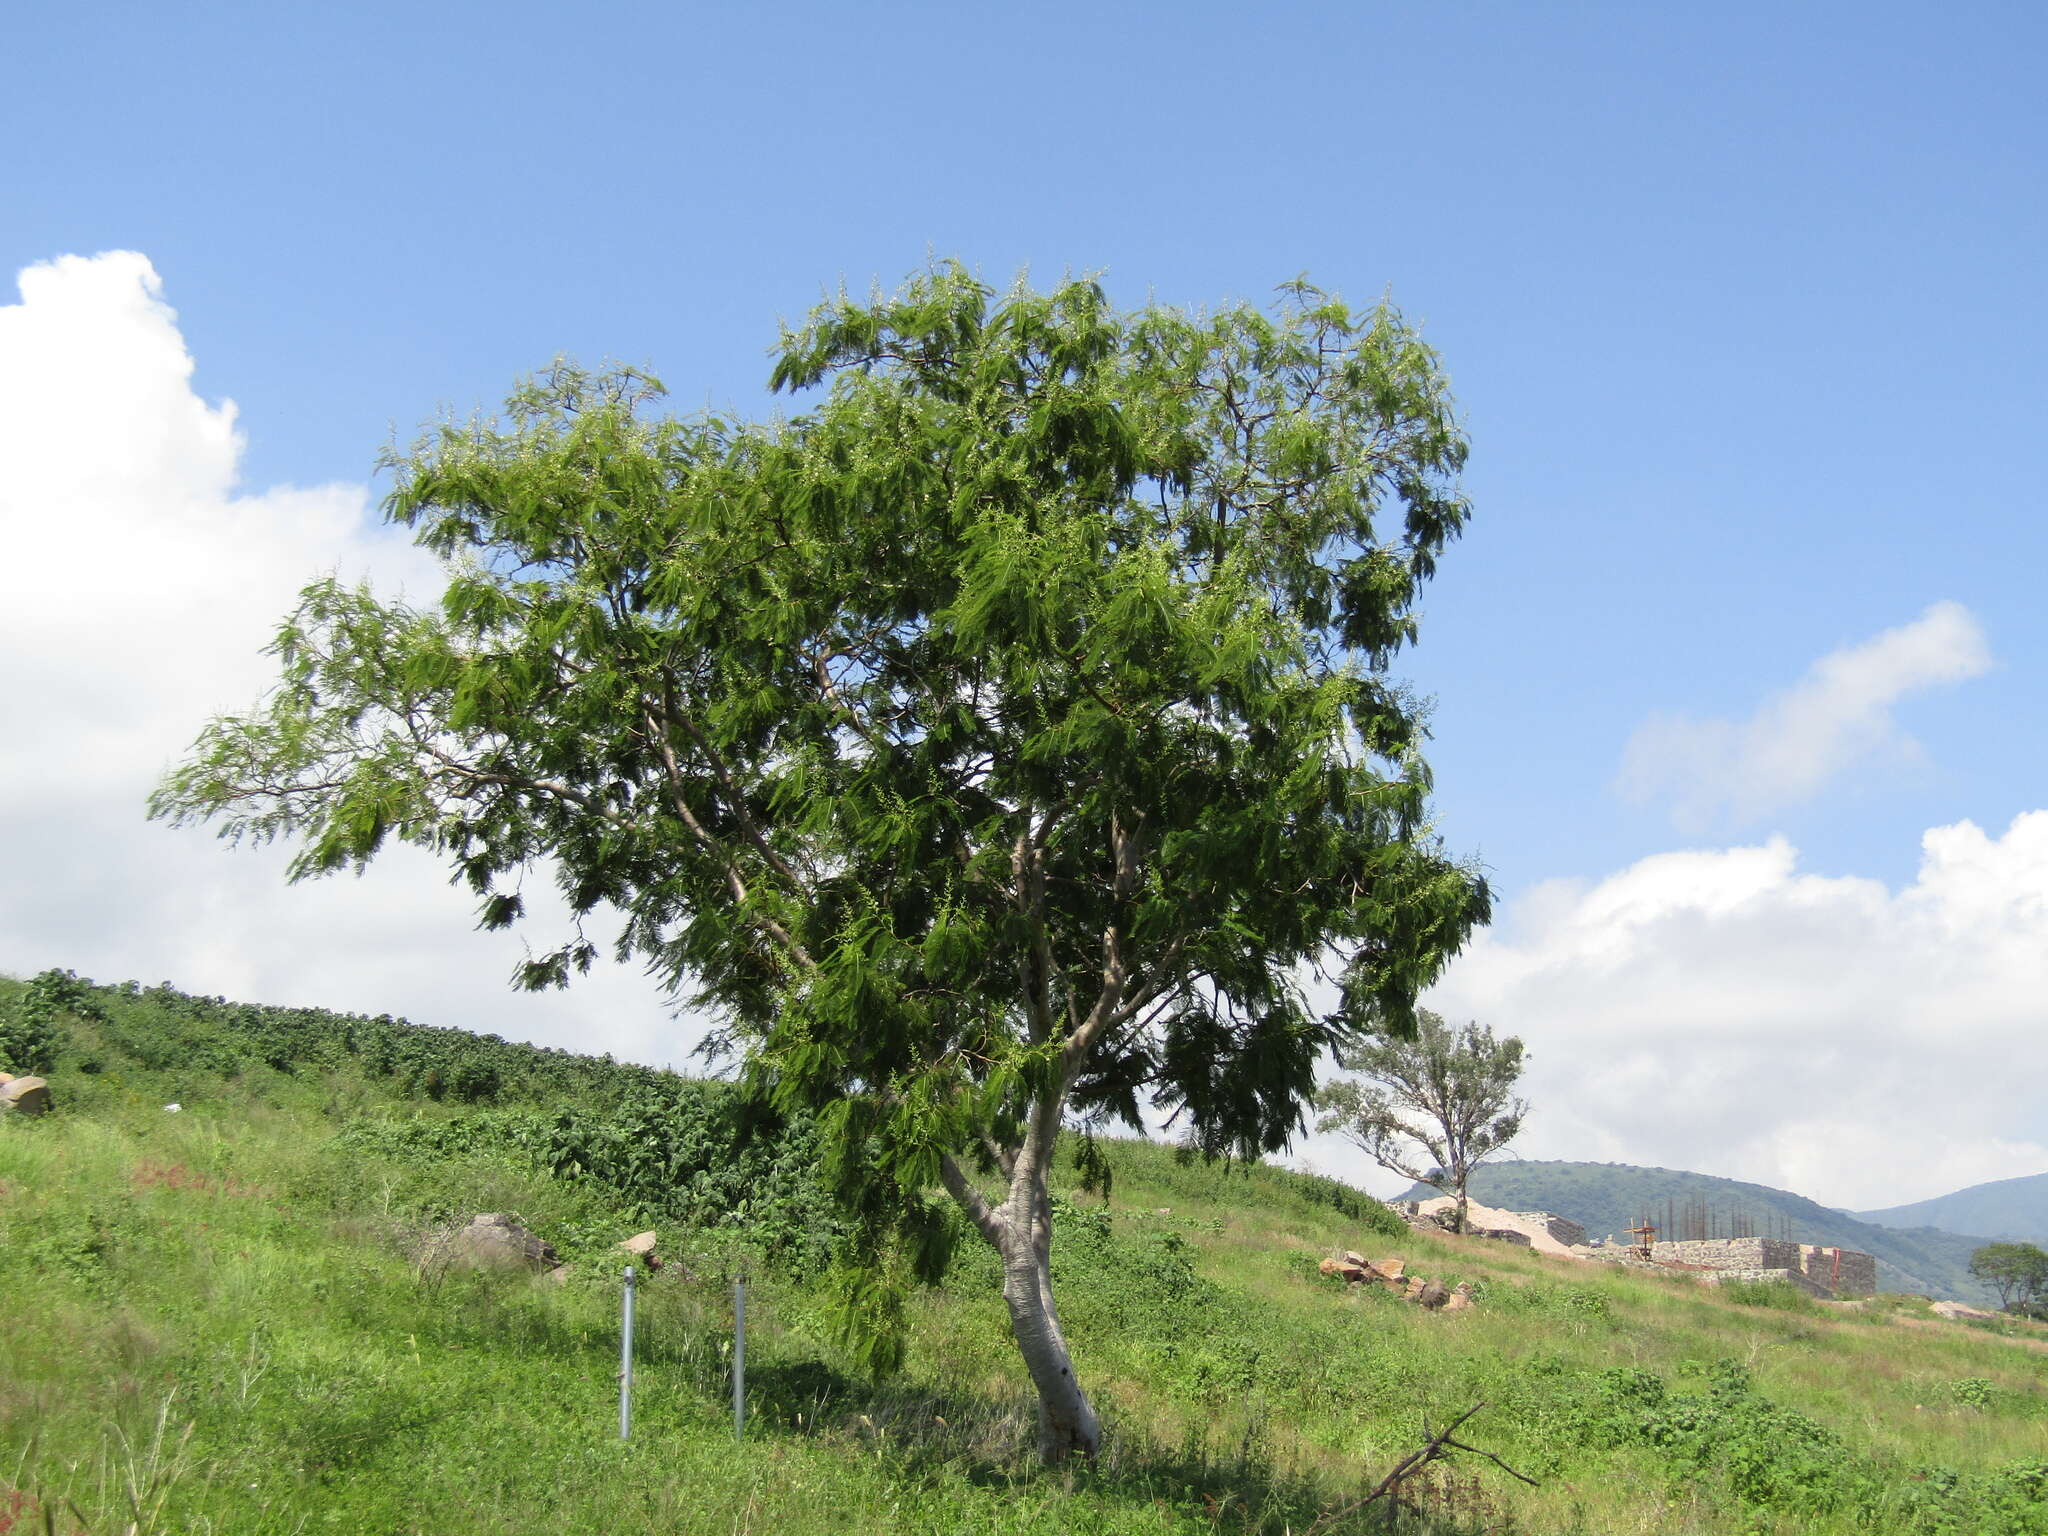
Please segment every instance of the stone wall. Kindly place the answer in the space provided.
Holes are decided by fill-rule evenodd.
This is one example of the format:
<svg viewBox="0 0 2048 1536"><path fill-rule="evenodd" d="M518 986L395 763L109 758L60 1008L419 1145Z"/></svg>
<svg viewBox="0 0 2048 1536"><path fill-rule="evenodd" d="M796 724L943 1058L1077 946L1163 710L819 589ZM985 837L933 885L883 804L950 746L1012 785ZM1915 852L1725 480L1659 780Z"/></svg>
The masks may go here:
<svg viewBox="0 0 2048 1536"><path fill-rule="evenodd" d="M1876 1262L1873 1256L1858 1251L1813 1245L1800 1245L1801 1269L1810 1280L1837 1296L1873 1295L1877 1289Z"/></svg>
<svg viewBox="0 0 2048 1536"><path fill-rule="evenodd" d="M1765 1238L1755 1237L1701 1241L1658 1241L1650 1254L1655 1263L1675 1264L1758 1277L1780 1278L1801 1277L1802 1287L1824 1295L1869 1295L1876 1290L1876 1261L1871 1255L1851 1250Z"/></svg>
<svg viewBox="0 0 2048 1536"><path fill-rule="evenodd" d="M1517 1212L1517 1216L1541 1229L1557 1242L1567 1246L1584 1246L1587 1241L1587 1235L1582 1225L1567 1218L1549 1212Z"/></svg>
<svg viewBox="0 0 2048 1536"><path fill-rule="evenodd" d="M1658 1241L1652 1246L1651 1257L1657 1263L1678 1264L1718 1270L1803 1269L1799 1244L1770 1238L1753 1237L1697 1241Z"/></svg>

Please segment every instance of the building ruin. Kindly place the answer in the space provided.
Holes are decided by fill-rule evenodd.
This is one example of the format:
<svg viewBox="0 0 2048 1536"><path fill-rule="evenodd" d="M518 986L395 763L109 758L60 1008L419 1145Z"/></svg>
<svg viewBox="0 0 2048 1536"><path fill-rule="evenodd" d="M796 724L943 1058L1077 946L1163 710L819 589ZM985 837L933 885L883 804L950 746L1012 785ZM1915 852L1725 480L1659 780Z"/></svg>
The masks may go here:
<svg viewBox="0 0 2048 1536"><path fill-rule="evenodd" d="M1876 1260L1869 1254L1837 1247L1801 1243L1775 1238L1748 1236L1716 1239L1652 1242L1649 1255L1652 1263L1710 1272L1714 1283L1763 1280L1789 1283L1815 1297L1827 1299L1876 1293Z"/></svg>

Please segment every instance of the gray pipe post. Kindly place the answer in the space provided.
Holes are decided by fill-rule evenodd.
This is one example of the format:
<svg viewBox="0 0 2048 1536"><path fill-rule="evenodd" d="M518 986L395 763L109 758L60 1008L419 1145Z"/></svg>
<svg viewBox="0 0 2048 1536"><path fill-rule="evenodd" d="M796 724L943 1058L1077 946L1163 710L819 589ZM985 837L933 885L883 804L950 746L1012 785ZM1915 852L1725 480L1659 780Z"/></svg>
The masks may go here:
<svg viewBox="0 0 2048 1536"><path fill-rule="evenodd" d="M743 1439L745 1416L745 1284L743 1279L735 1281L735 1320L732 1381L734 1422L736 1439Z"/></svg>
<svg viewBox="0 0 2048 1536"><path fill-rule="evenodd" d="M631 1399L633 1364L634 1292L635 1269L629 1265L624 1268L619 1417L619 1431L622 1442L630 1438Z"/></svg>

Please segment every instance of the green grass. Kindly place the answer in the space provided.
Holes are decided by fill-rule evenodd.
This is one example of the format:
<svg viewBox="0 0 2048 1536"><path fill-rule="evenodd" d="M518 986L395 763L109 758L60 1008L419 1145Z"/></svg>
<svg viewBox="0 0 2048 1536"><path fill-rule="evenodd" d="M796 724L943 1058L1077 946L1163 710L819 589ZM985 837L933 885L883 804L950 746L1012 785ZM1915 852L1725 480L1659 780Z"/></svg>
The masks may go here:
<svg viewBox="0 0 2048 1536"><path fill-rule="evenodd" d="M648 1214L592 1180L559 1180L507 1148L432 1153L342 1131L374 1120L451 1119L475 1110L404 1100L345 1065L284 1071L247 1063L228 1075L135 1065L71 1023L101 1071L54 1070L61 1110L41 1121L0 1120L0 1528L102 1532L477 1532L1322 1532L1384 1529L1348 1506L1424 1434L1476 1401L1489 1403L1463 1434L1542 1482L1532 1491L1476 1458L1435 1483L1442 1532L2048 1532L2048 1380L2047 1327L1941 1325L1899 1298L1854 1309L1551 1259L1497 1244L1374 1229L1372 1209L1327 1180L1178 1161L1167 1148L1111 1141L1113 1200L1063 1191L1055 1276L1077 1363L1104 1413L1107 1449L1099 1467L1049 1475L1031 1465L1032 1406L985 1253L964 1247L944 1285L915 1298L907 1368L884 1384L863 1381L837 1346L812 1272L772 1265L744 1224L660 1225L671 1265L643 1289L634 1441L616 1440L617 1293L610 1247ZM433 1221L481 1210L513 1210L575 1261L571 1283L444 1273L412 1256ZM1320 1277L1317 1260L1345 1246L1478 1290L1475 1310L1436 1315ZM750 1437L733 1442L727 1380L731 1276L750 1274Z"/></svg>

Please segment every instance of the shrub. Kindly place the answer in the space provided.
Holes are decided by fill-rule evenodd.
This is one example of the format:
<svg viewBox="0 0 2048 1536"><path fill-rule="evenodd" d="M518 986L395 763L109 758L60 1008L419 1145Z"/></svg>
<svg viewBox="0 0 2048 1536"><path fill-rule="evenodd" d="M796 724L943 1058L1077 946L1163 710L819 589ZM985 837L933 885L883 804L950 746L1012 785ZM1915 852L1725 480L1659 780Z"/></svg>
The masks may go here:
<svg viewBox="0 0 2048 1536"><path fill-rule="evenodd" d="M1990 1379L1978 1377L1969 1377L1953 1380L1947 1384L1947 1393L1956 1406L1981 1411L1989 1409L1998 1395L1998 1388Z"/></svg>
<svg viewBox="0 0 2048 1536"><path fill-rule="evenodd" d="M72 971L49 969L35 977L14 1007L0 1012L0 1069L19 1075L47 1073L55 1067L59 1052L58 1016L65 1014L99 1022L105 1019L90 982L81 980Z"/></svg>

